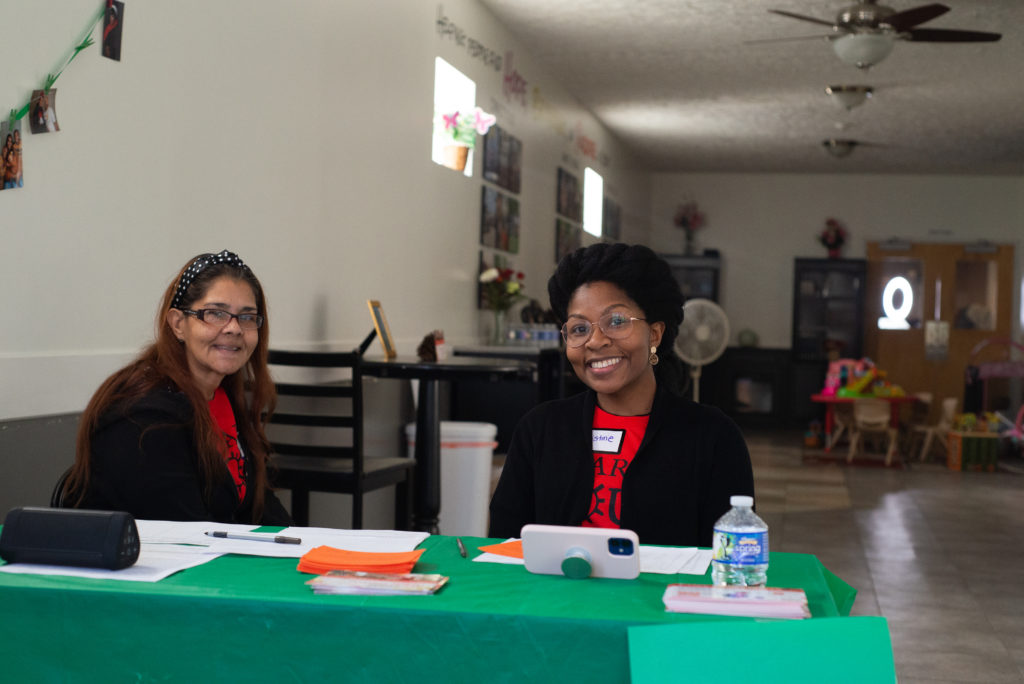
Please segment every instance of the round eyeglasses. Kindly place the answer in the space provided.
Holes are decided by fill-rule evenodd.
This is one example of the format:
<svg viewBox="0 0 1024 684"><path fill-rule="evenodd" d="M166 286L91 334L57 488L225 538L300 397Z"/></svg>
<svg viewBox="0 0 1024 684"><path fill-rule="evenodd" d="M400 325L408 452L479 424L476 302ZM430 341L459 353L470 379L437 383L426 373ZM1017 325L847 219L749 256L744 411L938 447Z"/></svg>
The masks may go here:
<svg viewBox="0 0 1024 684"><path fill-rule="evenodd" d="M596 324L605 336L611 339L622 339L629 336L632 331L634 321L647 321L643 318L632 317L616 312L611 312L601 317ZM584 345L592 336L595 324L583 319L573 319L572 321L563 325L561 331L563 337L569 347L574 348Z"/></svg>
<svg viewBox="0 0 1024 684"><path fill-rule="evenodd" d="M237 319L240 328L244 330L255 330L260 328L264 321L264 316L252 313L233 314L227 311L218 309L202 309L198 310L182 309L182 313L194 316L199 320L214 327L225 328L232 319Z"/></svg>

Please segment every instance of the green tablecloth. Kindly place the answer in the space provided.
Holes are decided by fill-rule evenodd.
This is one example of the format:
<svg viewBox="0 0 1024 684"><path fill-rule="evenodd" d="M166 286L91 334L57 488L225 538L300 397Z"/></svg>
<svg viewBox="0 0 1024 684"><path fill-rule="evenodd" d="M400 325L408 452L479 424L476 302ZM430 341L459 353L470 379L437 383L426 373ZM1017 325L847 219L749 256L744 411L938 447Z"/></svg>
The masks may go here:
<svg viewBox="0 0 1024 684"><path fill-rule="evenodd" d="M636 580L579 580L529 574L522 566L475 563L460 557L452 537L433 536L424 542L425 552L416 568L417 572L441 572L452 579L437 595L416 597L315 596L304 583L310 576L296 572L296 560L229 555L154 583L142 583L0 573L0 672L12 681L65 681L71 672L75 681L101 681L253 678L258 681L309 681L315 679L385 682L542 681L571 678L590 683L629 681L628 627L642 625L752 621L745 619L665 613L661 598L666 583L696 581L693 576L643 574ZM847 615L856 592L829 572L811 555L772 553L769 585L804 588L815 619ZM684 642L675 651L680 658L702 658ZM494 540L464 538L472 559L478 545ZM891 651L866 656L891 658Z"/></svg>

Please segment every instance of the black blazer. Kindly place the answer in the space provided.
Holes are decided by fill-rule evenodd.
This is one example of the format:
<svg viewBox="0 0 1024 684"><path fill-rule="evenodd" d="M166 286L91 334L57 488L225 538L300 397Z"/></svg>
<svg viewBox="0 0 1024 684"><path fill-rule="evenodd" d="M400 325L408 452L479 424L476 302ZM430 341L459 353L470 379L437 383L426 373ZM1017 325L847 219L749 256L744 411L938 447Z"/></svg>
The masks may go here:
<svg viewBox="0 0 1024 684"><path fill-rule="evenodd" d="M658 390L644 438L622 481L621 527L636 532L642 544L711 547L714 522L730 508L730 495L753 495L753 475L748 451L738 427L718 409ZM580 526L589 511L593 485L593 457L591 435L596 394L590 390L573 397L543 404L530 411L516 427L499 482L490 504L490 537L518 537L524 523Z"/></svg>
<svg viewBox="0 0 1024 684"><path fill-rule="evenodd" d="M159 389L130 404L114 407L102 417L91 438L92 460L89 486L80 508L127 511L139 519L251 523L253 489L249 487L244 501L239 501L236 488L225 464L207 498L198 467L198 457L193 437L193 419L191 406L184 394L170 389ZM275 495L268 489L265 494L262 525L290 525L291 518ZM246 458L247 470L251 475L251 466ZM243 443L243 452L248 453Z"/></svg>

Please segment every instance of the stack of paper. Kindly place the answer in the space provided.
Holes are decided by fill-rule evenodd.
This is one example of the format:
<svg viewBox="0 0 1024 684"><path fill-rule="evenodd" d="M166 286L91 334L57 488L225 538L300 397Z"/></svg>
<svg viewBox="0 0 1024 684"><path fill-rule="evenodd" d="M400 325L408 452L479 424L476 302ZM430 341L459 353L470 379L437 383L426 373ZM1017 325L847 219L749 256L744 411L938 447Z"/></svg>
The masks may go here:
<svg viewBox="0 0 1024 684"><path fill-rule="evenodd" d="M810 618L806 596L802 589L792 589L757 587L695 585L690 584L670 584L666 588L663 598L667 611L673 612L796 619Z"/></svg>
<svg viewBox="0 0 1024 684"><path fill-rule="evenodd" d="M321 575L333 570L344 570L383 573L410 573L425 549L411 551L386 553L353 551L324 546L318 546L301 556L297 569L301 572Z"/></svg>
<svg viewBox="0 0 1024 684"><path fill-rule="evenodd" d="M317 594L398 595L422 595L434 593L448 582L448 577L437 574L393 574L340 570L332 570L307 582Z"/></svg>

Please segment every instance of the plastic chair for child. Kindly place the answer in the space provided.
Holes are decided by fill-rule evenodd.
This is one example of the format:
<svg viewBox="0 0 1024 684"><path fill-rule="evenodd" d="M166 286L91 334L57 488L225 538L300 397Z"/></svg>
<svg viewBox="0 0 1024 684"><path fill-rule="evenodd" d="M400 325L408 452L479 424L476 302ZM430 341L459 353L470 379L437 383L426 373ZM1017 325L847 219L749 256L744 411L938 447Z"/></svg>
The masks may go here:
<svg viewBox="0 0 1024 684"><path fill-rule="evenodd" d="M853 421L853 415L852 404L846 403L837 403L833 408L833 429L828 442L829 448L835 448L839 443L844 434L849 438Z"/></svg>
<svg viewBox="0 0 1024 684"><path fill-rule="evenodd" d="M878 435L887 436L888 442L885 458L885 465L889 466L897 449L898 439L898 430L890 425L891 412L889 402L882 399L864 398L856 400L853 404L853 422L850 428L850 445L847 457L847 462L852 462L858 450L863 450L863 441L865 436Z"/></svg>
<svg viewBox="0 0 1024 684"><path fill-rule="evenodd" d="M918 428L928 427L934 395L930 392L918 392L913 395L916 400L911 406L910 415L908 420L901 422L900 427L901 452L908 454L917 453L919 446L919 440L923 440L923 431Z"/></svg>
<svg viewBox="0 0 1024 684"><path fill-rule="evenodd" d="M920 454L920 460L925 461L934 439L938 437L937 443L948 453L948 448L947 436L953 425L953 421L959 400L955 397L944 398L942 405L942 411L937 423L933 425L915 425L914 430L924 434L924 442Z"/></svg>

